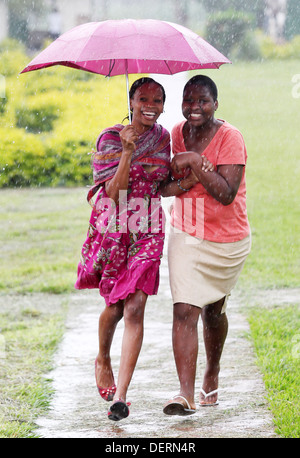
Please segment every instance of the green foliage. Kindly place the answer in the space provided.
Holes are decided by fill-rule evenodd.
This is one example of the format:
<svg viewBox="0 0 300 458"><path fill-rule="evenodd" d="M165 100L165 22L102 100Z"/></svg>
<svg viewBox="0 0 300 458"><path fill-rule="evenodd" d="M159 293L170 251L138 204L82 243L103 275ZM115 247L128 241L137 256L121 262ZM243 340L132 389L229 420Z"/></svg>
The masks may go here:
<svg viewBox="0 0 300 458"><path fill-rule="evenodd" d="M45 106L38 106L34 108L22 107L16 109L16 127L21 128L25 128L29 132L35 133L48 132L53 130L53 123L59 116L59 109L54 105L49 104Z"/></svg>
<svg viewBox="0 0 300 458"><path fill-rule="evenodd" d="M5 75L6 91L6 99L0 99L1 130L0 145L0 187L49 186L63 185L68 186L92 184L91 161L90 153L101 130L106 127L121 122L127 113L126 87L124 75L107 80L102 76L63 67L55 67L30 73L19 75L20 71L27 65L30 59L15 40L7 40L0 45L3 52L0 56L0 67ZM16 60L16 53L23 57Z"/></svg>
<svg viewBox="0 0 300 458"><path fill-rule="evenodd" d="M261 54L264 59L300 59L300 35L297 35L292 38L291 41L280 44L275 44L271 38L260 33L257 33L257 37L258 37Z"/></svg>
<svg viewBox="0 0 300 458"><path fill-rule="evenodd" d="M0 115L4 114L6 110L6 105L8 101L7 97L0 97Z"/></svg>
<svg viewBox="0 0 300 458"><path fill-rule="evenodd" d="M252 337L255 343L255 348L260 366L264 375L264 379L268 394L268 398L274 418L277 433L286 438L300 438L300 367L299 362L300 354L299 350L300 346L300 310L299 305L290 306L278 307L274 306L269 310L260 308L249 311L249 318Z"/></svg>
<svg viewBox="0 0 300 458"><path fill-rule="evenodd" d="M28 61L28 59L21 50L15 49L17 50L6 50L1 52L0 63L0 74L6 77L11 77L9 76L17 75L20 71L25 66Z"/></svg>
<svg viewBox="0 0 300 458"><path fill-rule="evenodd" d="M247 15L241 12L236 12L233 10L228 10L223 12L219 12L209 17L206 27L206 37L209 42L221 52L227 56L230 55L232 49L245 38L246 33L249 31L252 23L252 19L250 15Z"/></svg>
<svg viewBox="0 0 300 458"><path fill-rule="evenodd" d="M33 182L42 184L47 184L45 172L47 160L44 147L40 139L36 136L32 134L24 134L22 130L13 128L9 129L0 129L0 187L15 187L28 186Z"/></svg>

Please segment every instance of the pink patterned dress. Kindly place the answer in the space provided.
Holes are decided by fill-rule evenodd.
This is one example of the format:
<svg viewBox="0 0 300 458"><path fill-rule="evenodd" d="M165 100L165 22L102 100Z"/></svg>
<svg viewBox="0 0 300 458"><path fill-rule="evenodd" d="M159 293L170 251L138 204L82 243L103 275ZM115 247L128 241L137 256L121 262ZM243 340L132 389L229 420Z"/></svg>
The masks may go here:
<svg viewBox="0 0 300 458"><path fill-rule="evenodd" d="M100 190L93 205L87 237L83 245L81 253L81 261L78 266L78 273L75 288L79 289L92 288L98 288L108 306L126 298L130 294L139 289L150 295L157 294L159 283L159 268L163 250L164 238L164 217L159 189L161 182L167 179L169 174L170 152L170 139L169 134L162 126L155 124L152 128L140 137L131 164L128 189L120 197L118 206L108 197L103 183L112 177L115 172L120 154L121 145L119 133L123 126L118 125L104 131L100 136L97 142L97 152L94 157L93 165L95 186L90 191L88 199L97 191L100 184ZM144 165L153 165L157 168L150 173L145 170Z"/></svg>

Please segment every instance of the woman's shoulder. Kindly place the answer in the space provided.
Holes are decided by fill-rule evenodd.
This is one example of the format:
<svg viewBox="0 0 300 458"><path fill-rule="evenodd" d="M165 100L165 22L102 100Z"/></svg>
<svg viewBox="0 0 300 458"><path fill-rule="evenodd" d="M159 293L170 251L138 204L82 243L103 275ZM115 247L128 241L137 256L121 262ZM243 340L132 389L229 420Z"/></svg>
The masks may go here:
<svg viewBox="0 0 300 458"><path fill-rule="evenodd" d="M177 122L173 127L171 133L172 139L173 139L184 136L183 135L183 127L186 122L186 120L182 120L184 121Z"/></svg>
<svg viewBox="0 0 300 458"><path fill-rule="evenodd" d="M224 120L219 120L223 122L223 123L219 130L221 137L226 138L234 138L240 141L244 142L243 134L241 132L237 127Z"/></svg>
<svg viewBox="0 0 300 458"><path fill-rule="evenodd" d="M153 129L158 129L160 133L163 138L169 138L170 140L170 134L168 130L164 127L161 125L157 123L155 123L153 127L155 128Z"/></svg>
<svg viewBox="0 0 300 458"><path fill-rule="evenodd" d="M219 119L217 119L223 123L221 127L221 129L225 132L236 132L242 135L239 129L235 126L225 120Z"/></svg>
<svg viewBox="0 0 300 458"><path fill-rule="evenodd" d="M186 120L182 120L178 122L173 126L172 130L172 134L174 132L182 131L182 129L184 125L186 122Z"/></svg>
<svg viewBox="0 0 300 458"><path fill-rule="evenodd" d="M102 139L107 139L109 136L118 137L120 132L124 127L124 125L120 124L116 124L116 125L109 127L103 129L99 135L96 142L96 148L98 148L99 142L102 141L104 140Z"/></svg>

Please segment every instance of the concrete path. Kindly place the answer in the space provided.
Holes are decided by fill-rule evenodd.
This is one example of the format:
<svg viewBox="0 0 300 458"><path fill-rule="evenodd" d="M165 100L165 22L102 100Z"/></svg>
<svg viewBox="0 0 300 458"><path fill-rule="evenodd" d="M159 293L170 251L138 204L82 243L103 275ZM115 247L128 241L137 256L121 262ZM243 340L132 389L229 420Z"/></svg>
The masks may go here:
<svg viewBox="0 0 300 458"><path fill-rule="evenodd" d="M178 385L171 344L172 312L172 303L169 291L167 261L164 257L161 272L161 284L158 296L149 298L145 319L145 333L143 347L127 398L131 403L129 418L117 423L110 422L107 417L108 403L101 399L96 388L94 378L94 359L97 352L97 330L99 314L105 304L96 292L79 292L69 296L69 313L66 333L55 358L55 370L49 375L52 379L55 393L49 413L37 421L39 428L37 432L41 437L50 438L264 438L275 437L271 416L265 398L265 390L261 375L255 363L253 351L248 336L248 325L242 313L243 304L237 292L231 297L228 308L229 332L224 351L221 364L219 405L212 408L198 408L197 413L189 417L170 417L163 414L162 409L165 401L178 392ZM122 321L116 331L112 352L112 361L116 378L119 361L123 326ZM201 385L204 366L204 347L201 339L199 355L199 368L196 386L198 394ZM203 335L200 323L199 336Z"/></svg>

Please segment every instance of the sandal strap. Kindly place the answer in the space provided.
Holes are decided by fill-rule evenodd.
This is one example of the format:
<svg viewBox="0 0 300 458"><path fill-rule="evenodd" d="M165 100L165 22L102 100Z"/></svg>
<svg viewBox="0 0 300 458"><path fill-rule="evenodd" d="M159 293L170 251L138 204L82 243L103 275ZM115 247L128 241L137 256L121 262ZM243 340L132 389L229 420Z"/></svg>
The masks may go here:
<svg viewBox="0 0 300 458"><path fill-rule="evenodd" d="M204 396L205 399L210 396L214 394L218 393L219 389L216 389L208 393L206 393L201 387L200 391Z"/></svg>
<svg viewBox="0 0 300 458"><path fill-rule="evenodd" d="M174 401L176 398L180 398L183 399L186 403L188 407L189 410L193 410L190 405L186 398L180 395L177 395L173 397Z"/></svg>

